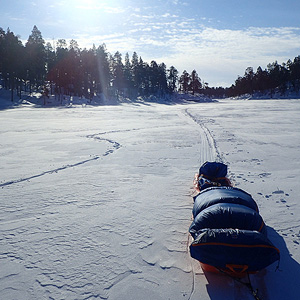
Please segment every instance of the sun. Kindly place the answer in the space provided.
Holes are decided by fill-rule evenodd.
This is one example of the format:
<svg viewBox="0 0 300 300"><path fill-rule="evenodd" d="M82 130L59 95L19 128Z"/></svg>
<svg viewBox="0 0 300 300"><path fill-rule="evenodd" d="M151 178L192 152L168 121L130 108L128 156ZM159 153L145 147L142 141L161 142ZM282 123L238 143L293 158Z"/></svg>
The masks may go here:
<svg viewBox="0 0 300 300"><path fill-rule="evenodd" d="M57 23L59 27L59 32L60 38L62 37L67 40L73 39L77 41L80 47L85 47L88 45L96 44L101 44L108 41L103 39L105 37L113 35L123 30L124 23L123 20L127 18L126 10L129 8L125 7L124 3L119 0L88 0L84 1L80 0L57 0L56 11L59 17ZM87 42L88 39L91 42Z"/></svg>
<svg viewBox="0 0 300 300"><path fill-rule="evenodd" d="M97 23L97 19L102 16L106 5L107 5L107 0L84 0L86 1L78 0L65 0L61 2L60 10L61 14L68 25L69 26L73 26L74 28L78 28L78 26L82 28L85 24L90 26L95 23Z"/></svg>
<svg viewBox="0 0 300 300"><path fill-rule="evenodd" d="M84 0L86 1L79 0L72 1L72 0L68 2L70 2L70 6L83 11L87 10L88 11L97 11L102 10L112 1L104 0Z"/></svg>

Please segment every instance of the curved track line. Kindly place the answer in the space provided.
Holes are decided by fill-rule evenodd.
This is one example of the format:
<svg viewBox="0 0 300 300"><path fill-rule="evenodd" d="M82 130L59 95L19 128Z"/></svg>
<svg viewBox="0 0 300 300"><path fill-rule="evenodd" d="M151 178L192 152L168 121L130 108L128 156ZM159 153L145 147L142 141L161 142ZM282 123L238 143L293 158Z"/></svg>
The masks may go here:
<svg viewBox="0 0 300 300"><path fill-rule="evenodd" d="M97 141L104 141L109 143L113 146L111 148L107 150L104 154L100 155L95 155L94 157L72 164L68 164L64 166L60 167L50 170L42 172L41 173L30 176L23 178L8 181L0 184L0 189L1 187L3 188L10 185L15 184L33 179L49 174L57 173L57 172L70 168L79 166L92 161L97 160L110 154L122 147L118 142L109 139L103 138L98 137L98 135L104 134L106 133L98 133L100 134L95 134L86 136L86 138L92 138Z"/></svg>
<svg viewBox="0 0 300 300"><path fill-rule="evenodd" d="M102 132L85 136L85 138L91 138L98 142L102 142L102 141L110 143L113 146L105 152L106 153L99 155L95 155L94 157L72 164L70 164L50 170L42 172L41 173L30 176L27 177L14 180L7 181L2 183L0 183L0 188L2 187L3 188L10 185L31 180L48 174L52 174L69 168L76 167L82 165L91 161L97 160L102 157L104 157L112 153L122 147L123 146L119 143L113 140L105 138L99 137L99 136L112 133L117 133L135 131L143 130L148 128L144 127L146 128L135 128L120 130L115 130ZM153 128L159 128L162 126L157 126Z"/></svg>
<svg viewBox="0 0 300 300"><path fill-rule="evenodd" d="M102 156L106 156L112 153L116 150L117 150L122 147L120 143L117 142L110 139L102 138L99 137L99 135L102 135L106 133L97 133L99 134L88 135L85 137L90 138L91 138L95 140L96 141L105 141L111 144L112 144L112 149L107 150ZM99 154L98 159L100 156Z"/></svg>
<svg viewBox="0 0 300 300"><path fill-rule="evenodd" d="M0 187L8 186L9 185L18 183L31 180L32 179L36 178L49 174L56 173L58 172L69 168L78 166L91 161L96 160L100 158L99 156L95 156L95 157L88 159L74 164L70 164L58 168L43 172L39 174L34 175L27 177L19 179L8 181L1 184L0 183Z"/></svg>

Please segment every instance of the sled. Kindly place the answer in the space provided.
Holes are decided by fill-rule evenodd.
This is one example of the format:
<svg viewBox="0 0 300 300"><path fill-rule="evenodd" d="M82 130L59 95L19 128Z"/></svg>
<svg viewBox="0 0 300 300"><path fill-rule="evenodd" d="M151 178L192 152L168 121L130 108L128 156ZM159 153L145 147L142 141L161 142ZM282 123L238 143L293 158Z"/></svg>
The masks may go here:
<svg viewBox="0 0 300 300"><path fill-rule="evenodd" d="M190 252L191 256L200 262L202 268L207 271L211 272L227 274L236 277L242 277L248 274L254 274L262 270L273 263L279 260L279 251L265 235L257 231L233 229L203 229L198 232L198 234L190 246Z"/></svg>
<svg viewBox="0 0 300 300"><path fill-rule="evenodd" d="M190 246L190 251L191 257L199 261L202 268L205 271L224 274L234 277L240 278L250 274L254 274L279 260L280 256L280 252L267 237L267 232L265 224L259 212L257 204L250 194L240 189L233 187L227 177L227 166L222 163L212 162L207 162L199 168L199 173L195 175L194 184L195 190L199 193L194 197L193 216L193 221L189 229L190 234L194 239Z"/></svg>
<svg viewBox="0 0 300 300"><path fill-rule="evenodd" d="M203 271L218 274L222 274L220 275L226 274L232 277L237 278L243 278L247 276L247 271L246 273L247 267L248 266L242 266L234 265L227 267L229 268L224 270L220 269L217 269L217 268L210 265L206 264L200 262L200 265ZM248 272L248 274L255 274L259 272L257 272Z"/></svg>

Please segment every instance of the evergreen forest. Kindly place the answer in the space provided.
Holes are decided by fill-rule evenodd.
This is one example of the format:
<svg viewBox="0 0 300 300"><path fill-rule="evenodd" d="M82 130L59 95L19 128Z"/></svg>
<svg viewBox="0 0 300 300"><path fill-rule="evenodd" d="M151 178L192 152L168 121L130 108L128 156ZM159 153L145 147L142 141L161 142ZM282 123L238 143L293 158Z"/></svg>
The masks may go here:
<svg viewBox="0 0 300 300"><path fill-rule="evenodd" d="M68 44L65 39L60 39L54 43L46 42L38 28L35 25L24 46L18 35L7 29L6 33L0 26L0 83L2 87L13 92L17 91L21 99L22 92L42 91L53 94L60 94L82 96L91 99L96 95L103 94L107 97L123 97L134 98L140 96L148 97L152 95L160 97L177 92L195 94L203 94L209 97L230 97L258 93L272 95L278 91L283 95L289 91L300 92L300 55L281 65L276 61L267 65L265 70L258 66L256 73L251 66L247 68L244 75L238 77L231 87L227 88L219 87L209 87L209 84L201 80L196 70L188 73L185 69L181 75L174 66L168 67L163 63L158 63L153 60L149 63L144 61L135 51L130 58L128 52L123 59L121 52L112 54L108 52L104 43L96 47L95 45L90 49L81 49L76 40L71 40Z"/></svg>

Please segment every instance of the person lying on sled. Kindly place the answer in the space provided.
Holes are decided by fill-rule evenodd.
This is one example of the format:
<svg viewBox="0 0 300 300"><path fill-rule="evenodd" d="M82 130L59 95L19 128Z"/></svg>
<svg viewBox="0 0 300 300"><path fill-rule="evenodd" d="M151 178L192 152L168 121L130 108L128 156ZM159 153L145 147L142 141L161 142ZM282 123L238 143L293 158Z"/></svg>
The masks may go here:
<svg viewBox="0 0 300 300"><path fill-rule="evenodd" d="M219 162L205 162L200 168L198 173L195 174L194 182L195 190L198 192L210 187L223 186L232 186L231 182L230 182L229 178L225 177L227 176L227 165L224 164Z"/></svg>

